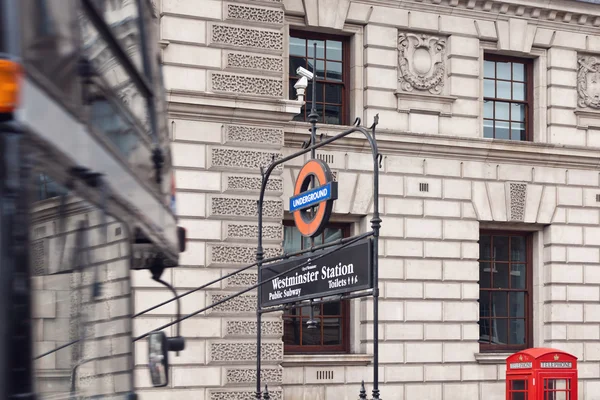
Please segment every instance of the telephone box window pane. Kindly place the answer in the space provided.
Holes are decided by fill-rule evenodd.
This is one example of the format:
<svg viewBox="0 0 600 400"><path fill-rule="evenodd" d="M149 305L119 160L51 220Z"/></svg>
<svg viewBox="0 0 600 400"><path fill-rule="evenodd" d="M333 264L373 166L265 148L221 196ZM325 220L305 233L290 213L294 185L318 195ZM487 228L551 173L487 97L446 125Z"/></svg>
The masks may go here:
<svg viewBox="0 0 600 400"><path fill-rule="evenodd" d="M513 380L512 383L512 390L515 391L519 391L526 390L527 388L527 381L525 380Z"/></svg>
<svg viewBox="0 0 600 400"><path fill-rule="evenodd" d="M525 392L513 392L512 395L511 400L527 400L527 393Z"/></svg>

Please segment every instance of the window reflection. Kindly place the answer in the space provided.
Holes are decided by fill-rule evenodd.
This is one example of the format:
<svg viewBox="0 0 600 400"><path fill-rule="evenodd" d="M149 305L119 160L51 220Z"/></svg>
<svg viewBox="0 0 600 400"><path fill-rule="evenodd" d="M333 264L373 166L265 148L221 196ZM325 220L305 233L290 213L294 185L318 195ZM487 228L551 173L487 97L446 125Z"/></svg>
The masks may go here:
<svg viewBox="0 0 600 400"><path fill-rule="evenodd" d="M21 6L21 32L22 54L24 65L30 70L34 70L40 75L35 78L44 78L41 85L60 91L61 100L70 107L76 107L80 101L80 89L78 79L74 79L77 74L77 65L79 57L79 34L76 24L76 13L78 2L74 0L19 0L18 2Z"/></svg>
<svg viewBox="0 0 600 400"><path fill-rule="evenodd" d="M111 29L114 36L131 59L134 65L143 73L141 50L141 39L139 26L140 12L136 1L132 0L93 0L94 5L107 24Z"/></svg>
<svg viewBox="0 0 600 400"><path fill-rule="evenodd" d="M93 66L109 89L114 91L123 104L136 118L146 133L150 131L149 116L146 100L141 94L134 83L131 78L106 42L84 14L82 14L80 19L83 42L83 51L87 59Z"/></svg>

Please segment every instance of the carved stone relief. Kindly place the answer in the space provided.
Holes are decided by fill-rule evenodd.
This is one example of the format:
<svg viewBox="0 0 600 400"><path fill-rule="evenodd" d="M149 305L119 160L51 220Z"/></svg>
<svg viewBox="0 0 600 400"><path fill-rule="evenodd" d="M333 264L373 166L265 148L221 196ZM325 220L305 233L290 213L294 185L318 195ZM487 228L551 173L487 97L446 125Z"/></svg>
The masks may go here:
<svg viewBox="0 0 600 400"><path fill-rule="evenodd" d="M262 180L260 177L238 176L227 176L227 191L241 191L248 192L253 191L257 192L260 191ZM267 191L279 192L283 192L283 181L281 178L273 177L267 181L266 188Z"/></svg>
<svg viewBox="0 0 600 400"><path fill-rule="evenodd" d="M210 391L210 400L255 400L256 393L252 391ZM270 400L283 400L282 390L274 390L271 388L269 388Z"/></svg>
<svg viewBox="0 0 600 400"><path fill-rule="evenodd" d="M257 275L256 273L239 273L228 278L227 279L227 287L248 287L253 285L256 283Z"/></svg>
<svg viewBox="0 0 600 400"><path fill-rule="evenodd" d="M283 33L279 31L271 31L222 25L213 25L212 30L212 42L239 47L249 47L272 50L283 50Z"/></svg>
<svg viewBox="0 0 600 400"><path fill-rule="evenodd" d="M282 158L282 154L278 152L266 152L247 150L239 150L227 148L213 148L211 152L211 164L214 168L219 166L231 168L246 169L255 171L258 173L261 167L267 168L272 162ZM275 171L280 171L283 169L282 165L278 165L275 169Z"/></svg>
<svg viewBox="0 0 600 400"><path fill-rule="evenodd" d="M255 199L237 198L233 197L229 198L221 197L213 197L211 200L211 215L243 217L258 217L257 203ZM283 218L283 204L282 200L265 200L263 203L263 216L269 218Z"/></svg>
<svg viewBox="0 0 600 400"><path fill-rule="evenodd" d="M215 91L239 93L251 95L256 95L278 97L283 97L283 81L276 79L226 74L216 73L212 73L212 89Z"/></svg>
<svg viewBox="0 0 600 400"><path fill-rule="evenodd" d="M217 245L210 247L211 263L228 264L240 264L253 263L256 259L256 247L248 246L234 246ZM278 256L282 253L282 249L278 247L269 247L264 249L264 257L269 258Z"/></svg>
<svg viewBox="0 0 600 400"><path fill-rule="evenodd" d="M256 369L248 368L235 368L233 369L227 369L226 374L226 378L228 383L252 383L256 382ZM280 368L270 368L266 369L261 369L261 380L266 383L282 383L283 374L283 370Z"/></svg>
<svg viewBox="0 0 600 400"><path fill-rule="evenodd" d="M230 125L226 129L226 142L242 142L266 144L281 146L283 141L283 129L258 127L254 126Z"/></svg>
<svg viewBox="0 0 600 400"><path fill-rule="evenodd" d="M425 34L399 33L398 40L399 60L398 58L399 70L399 80L401 89L408 92L416 90L427 91L433 94L440 94L443 89L445 77L445 59L446 41L442 38Z"/></svg>
<svg viewBox="0 0 600 400"><path fill-rule="evenodd" d="M257 299L256 295L242 295L226 301L212 308L210 312L225 313L246 313L255 312L257 304ZM212 294L211 297L212 299L211 304L213 304L224 299L232 294ZM256 281L252 282L256 284Z"/></svg>
<svg viewBox="0 0 600 400"><path fill-rule="evenodd" d="M227 321L226 326L226 335L231 336L256 336L256 321L233 320L231 321ZM283 336L283 323L280 321L263 321L261 323L261 331L264 336Z"/></svg>
<svg viewBox="0 0 600 400"><path fill-rule="evenodd" d="M258 226L251 224L242 224L230 223L227 227L227 238L248 239L256 239L258 236ZM263 225L263 239L282 240L283 238L282 234L283 230L282 225Z"/></svg>
<svg viewBox="0 0 600 400"><path fill-rule="evenodd" d="M526 193L527 185L523 183L510 183L510 220L523 221L524 219L525 206L526 198Z"/></svg>
<svg viewBox="0 0 600 400"><path fill-rule="evenodd" d="M283 60L279 58L261 56L259 55L253 55L241 53L227 53L227 68L239 68L271 71L278 72L283 71Z"/></svg>
<svg viewBox="0 0 600 400"><path fill-rule="evenodd" d="M578 90L578 103L580 107L588 107L596 109L600 109L600 61L598 58L591 56L583 56L578 58L577 92Z"/></svg>
<svg viewBox="0 0 600 400"><path fill-rule="evenodd" d="M284 14L283 10L277 9L262 8L235 4L228 4L227 9L227 15L229 19L237 19L246 21L276 24L283 24L284 18Z"/></svg>
<svg viewBox="0 0 600 400"><path fill-rule="evenodd" d="M229 342L225 343L210 343L210 358L212 362L227 361L249 361L251 362L256 360L256 343L242 343ZM283 342L278 343L263 343L261 349L261 359L264 361L280 361L283 357Z"/></svg>

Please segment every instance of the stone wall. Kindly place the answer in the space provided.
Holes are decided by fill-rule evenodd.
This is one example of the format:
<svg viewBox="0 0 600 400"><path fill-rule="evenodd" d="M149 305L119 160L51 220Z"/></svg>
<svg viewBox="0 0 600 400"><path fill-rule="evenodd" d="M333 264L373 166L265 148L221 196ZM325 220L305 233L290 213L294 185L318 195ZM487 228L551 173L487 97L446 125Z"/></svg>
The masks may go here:
<svg viewBox="0 0 600 400"><path fill-rule="evenodd" d="M256 241L256 202L260 182L259 167L299 149L308 136L308 123L290 122L300 106L288 99L293 82L288 82L288 32L292 28L350 36L349 118L361 117L366 126L379 114L378 141L383 158L381 182L382 239L380 248L381 278L380 374L382 398L448 400L504 398L505 354L491 355L478 350L479 229L514 229L534 232L533 346L553 346L580 356L580 397L592 400L599 383L598 348L600 321L594 317L600 294L599 280L594 276L600 262L600 242L594 238L598 230L600 187L597 156L599 107L596 96L597 58L600 53L600 7L586 3L519 3L487 0L363 1L338 0L228 1L205 0L201 8L192 0L163 0L160 5L165 76L169 92L174 153L177 169L178 213L191 238L180 266L168 274L180 290L196 287L254 260ZM202 399L247 399L253 394L255 296L250 294L183 324L182 334L188 338L189 349L174 361L171 388L142 390L142 399L187 395ZM370 299L352 301L352 354L346 355L283 356L281 340L282 327L278 316L269 316L263 327L266 349L263 367L277 399L296 400L311 397L333 400L356 398L361 379L371 388L372 316ZM483 56L485 51L533 59L533 143L483 139ZM370 161L363 141L352 141L321 151L336 174L341 193L334 207L335 219L353 222L354 232L366 231L372 208ZM265 214L266 256L280 252L282 235L281 221L302 159L297 159L276 170L268 188ZM245 273L214 288L183 299L184 310L193 311L254 282L254 273ZM168 296L167 292L137 276L138 310ZM157 326L173 317L173 308L163 307L135 323ZM429 64L415 55L415 44L426 44ZM345 127L324 125L319 132L331 137ZM144 357L136 359L142 377ZM148 388L147 378L140 379L137 386ZM414 73L429 66L428 74Z"/></svg>

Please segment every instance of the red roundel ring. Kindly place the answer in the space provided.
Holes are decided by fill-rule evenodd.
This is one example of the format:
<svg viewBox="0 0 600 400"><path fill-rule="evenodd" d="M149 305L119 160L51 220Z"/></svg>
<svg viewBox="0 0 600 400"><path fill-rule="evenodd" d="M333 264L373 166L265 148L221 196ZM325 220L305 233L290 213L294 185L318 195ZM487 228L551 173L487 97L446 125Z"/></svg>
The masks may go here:
<svg viewBox="0 0 600 400"><path fill-rule="evenodd" d="M330 217L333 206L333 202L337 196L333 196L330 200L322 202L315 206L316 211L312 216L308 214L307 209L300 210L293 212L294 221L297 228L301 234L307 237L314 237L322 233ZM333 179L333 175L326 163L316 159L311 159L301 169L296 180L294 191L294 197L309 189L311 182L311 177L315 178L315 187L321 186L331 182L334 184Z"/></svg>

